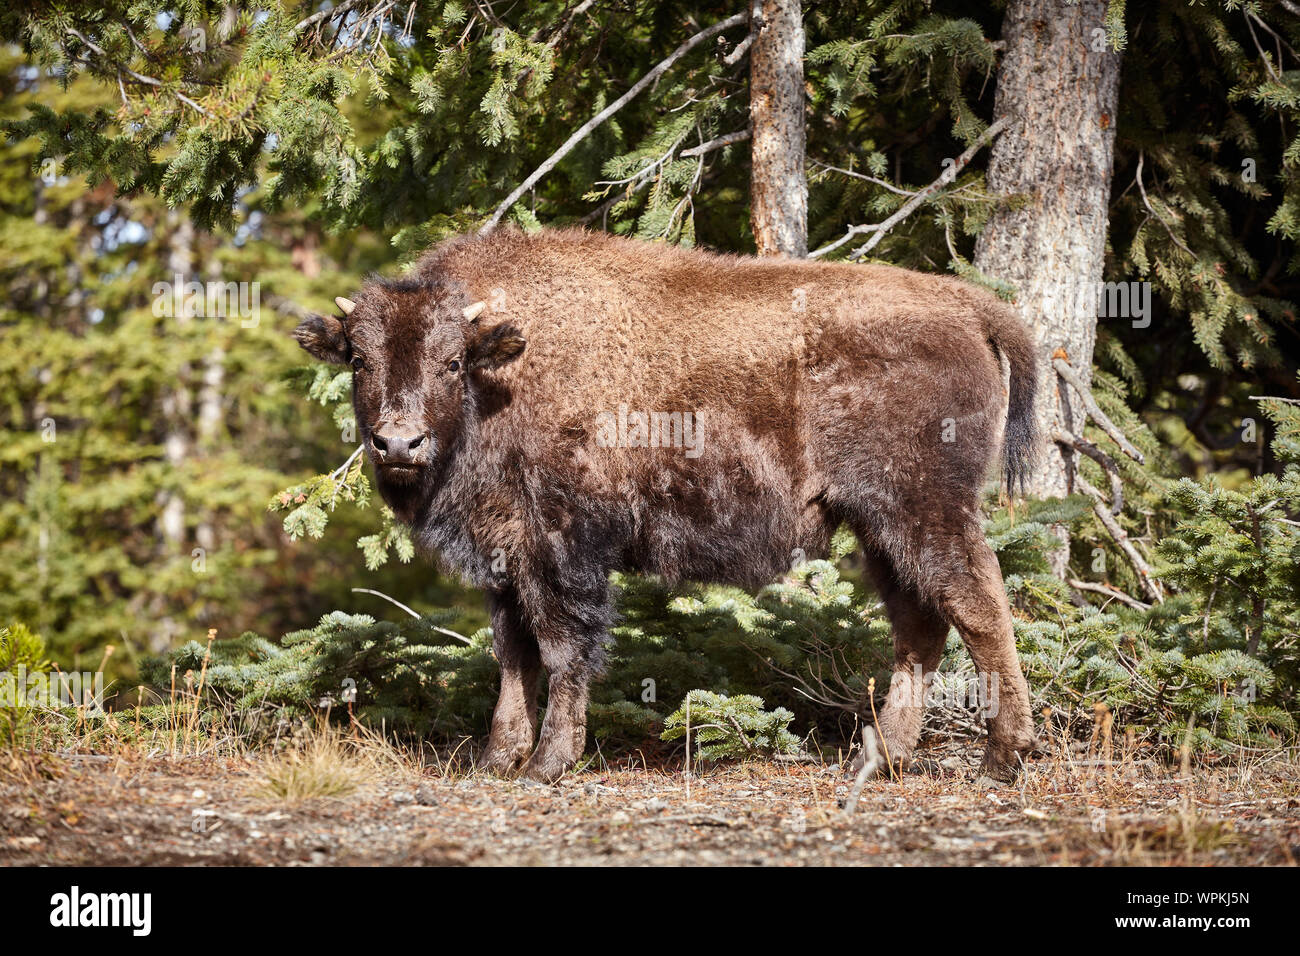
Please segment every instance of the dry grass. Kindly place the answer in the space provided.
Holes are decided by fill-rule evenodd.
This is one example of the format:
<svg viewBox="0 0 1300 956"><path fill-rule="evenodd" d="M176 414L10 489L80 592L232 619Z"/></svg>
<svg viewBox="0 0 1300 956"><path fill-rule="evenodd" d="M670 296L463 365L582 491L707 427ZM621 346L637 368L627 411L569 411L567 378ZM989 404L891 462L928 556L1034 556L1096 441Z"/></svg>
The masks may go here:
<svg viewBox="0 0 1300 956"><path fill-rule="evenodd" d="M1108 851L1113 865L1134 866L1191 865L1212 864L1214 851L1227 850L1246 843L1231 822L1210 818L1189 809L1154 820L1142 820L1110 827L1099 835L1100 848Z"/></svg>
<svg viewBox="0 0 1300 956"><path fill-rule="evenodd" d="M411 748L355 721L346 730L335 727L325 718L310 732L288 741L255 759L255 794L290 802L310 799L348 796L375 780L384 780L387 785L417 786L430 776L452 781L473 770L472 765L465 769L455 753L444 759L435 752ZM431 757L434 762L432 766L426 760Z"/></svg>
<svg viewBox="0 0 1300 956"><path fill-rule="evenodd" d="M340 797L351 794L377 772L376 760L353 745L334 730L323 729L303 742L291 743L280 752L268 754L258 760L253 794L293 802L317 798Z"/></svg>
<svg viewBox="0 0 1300 956"><path fill-rule="evenodd" d="M319 728L280 743L276 755L120 760L110 755L48 755L45 765L26 779L1 780L0 864L175 865L202 863L229 865L417 864L463 862L510 864L763 865L1294 865L1300 853L1300 801L1294 795L1300 769L1293 759L1256 766L1244 786L1238 767L1194 768L1190 780L1166 765L1135 764L1135 776L1107 784L1105 769L1041 758L1033 763L1020 787L991 788L980 782L973 752L957 744L928 752L946 762L942 769L868 781L855 814L842 812L853 781L831 765L751 761L694 768L687 779L678 760L615 759L598 771L568 775L553 787L470 772L469 746L438 756L393 745L372 734Z"/></svg>
<svg viewBox="0 0 1300 956"><path fill-rule="evenodd" d="M25 752L29 757L47 753L103 754L123 761L164 756L177 758L245 756L267 738L271 715L271 708L236 708L232 703L212 697L206 680L216 630L209 630L207 649L199 670L180 672L173 666L169 687L162 694L141 686L130 696L134 700L124 708L106 713L84 706L62 708L34 707L32 720L20 739L11 741L10 753Z"/></svg>
<svg viewBox="0 0 1300 956"><path fill-rule="evenodd" d="M683 770L679 755L605 754L599 750L556 788L496 779L477 770L475 741L441 749L397 743L386 732L353 723L271 723L265 714L223 710L202 694L205 674L177 675L175 692L102 717L52 712L37 721L40 737L0 759L0 799L25 810L0 819L0 862L93 860L105 864L133 860L140 841L162 841L151 862L313 862L319 821L357 858L381 863L444 858L450 840L469 858L507 862L709 862L1126 865L1294 864L1300 855L1300 761L1295 747L1169 762L1121 731L1101 708L1082 731L1048 722L1044 753L1037 754L1014 786L992 788L977 771L981 740L930 733L916 772L868 781L856 813L844 813L852 781L829 765L835 755L799 764L747 762ZM191 813L202 813L208 828L190 832ZM265 845L270 830L284 833L285 845Z"/></svg>

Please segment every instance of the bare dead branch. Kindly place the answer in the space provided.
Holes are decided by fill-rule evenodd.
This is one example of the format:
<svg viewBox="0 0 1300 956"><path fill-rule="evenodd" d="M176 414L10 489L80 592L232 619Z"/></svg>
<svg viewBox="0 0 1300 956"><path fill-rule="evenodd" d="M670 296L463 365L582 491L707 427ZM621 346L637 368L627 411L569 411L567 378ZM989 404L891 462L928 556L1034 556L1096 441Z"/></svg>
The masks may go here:
<svg viewBox="0 0 1300 956"><path fill-rule="evenodd" d="M1136 169L1135 178L1143 204L1149 214L1159 222L1173 241L1194 260L1198 257L1174 232L1171 226L1155 211L1150 202L1146 191L1143 177L1144 157L1144 151L1139 151L1139 155Z"/></svg>
<svg viewBox="0 0 1300 956"><path fill-rule="evenodd" d="M750 138L753 130L745 129L721 136L694 147L681 151L679 155L682 158L698 157L736 143L744 141Z"/></svg>
<svg viewBox="0 0 1300 956"><path fill-rule="evenodd" d="M749 50L757 36L763 29L764 23L761 13L761 2L752 3L751 30L732 52L723 57L724 65L733 66L741 60Z"/></svg>
<svg viewBox="0 0 1300 956"><path fill-rule="evenodd" d="M1150 609L1151 605L1145 603L1115 588L1099 583L1086 581L1079 579L1070 579L1066 582L1074 589L1087 592L1100 594L1124 604L1137 610L1145 611Z"/></svg>
<svg viewBox="0 0 1300 956"><path fill-rule="evenodd" d="M1113 459L1093 443L1080 436L1072 435L1058 429L1053 432L1052 439L1059 444L1074 448L1096 461L1103 469L1109 478L1111 489L1111 513L1118 516L1123 506L1123 484L1116 464Z"/></svg>
<svg viewBox="0 0 1300 956"><path fill-rule="evenodd" d="M352 588L352 592L370 594L382 598L406 612L418 620L422 620L422 616L409 607L388 595L376 590L365 588ZM432 630L458 640L466 644L472 644L470 639L454 631L439 626L429 625Z"/></svg>
<svg viewBox="0 0 1300 956"><path fill-rule="evenodd" d="M593 6L595 0L583 0L566 13L561 24L547 40L546 46L554 48L562 41L575 20ZM530 37L530 42L540 42L545 33L545 27L539 27Z"/></svg>
<svg viewBox="0 0 1300 956"><path fill-rule="evenodd" d="M850 253L850 259L859 259L876 246L891 229L905 219L944 187L952 183L956 177L969 163L981 148L1002 132L1009 124L1008 118L1003 117L988 127L975 142L968 148L930 184L917 192L888 218L879 224L850 226L845 236L809 254L809 258L817 258L843 245L856 235L872 233L870 240Z"/></svg>
<svg viewBox="0 0 1300 956"><path fill-rule="evenodd" d="M1252 40L1270 78L1279 83L1281 79L1267 53L1263 49L1254 28L1254 22L1259 22L1261 26L1266 26L1263 21L1253 17L1249 11L1244 11L1244 17Z"/></svg>
<svg viewBox="0 0 1300 956"><path fill-rule="evenodd" d="M1163 603L1163 595L1158 580L1154 576L1148 563L1134 546L1127 533L1118 523L1107 507L1105 495L1093 486L1081 475L1076 472L1074 480L1079 488L1094 498L1094 512L1103 526L1124 553L1136 571L1144 593L1155 603Z"/></svg>
<svg viewBox="0 0 1300 956"><path fill-rule="evenodd" d="M320 11L309 16L296 24L294 32L300 33L326 20L348 11L359 4L361 0L341 0L343 1L326 10Z"/></svg>
<svg viewBox="0 0 1300 956"><path fill-rule="evenodd" d="M1129 457L1140 464L1145 463L1144 455L1134 446L1102 411L1092 395L1091 391L1065 359L1056 356L1052 363L1055 370L1078 394L1087 413L1094 421L1121 449Z"/></svg>
<svg viewBox="0 0 1300 956"><path fill-rule="evenodd" d="M364 445L358 444L343 464L330 473L330 478L337 481L346 475L350 469L353 463L364 450Z"/></svg>
<svg viewBox="0 0 1300 956"><path fill-rule="evenodd" d="M531 174L502 201L479 231L480 236L489 234L513 204L556 166L576 145L664 74L680 59L702 42L723 31L746 22L749 14L740 12L697 33L682 43L677 49L648 72L624 94L580 127Z"/></svg>
<svg viewBox="0 0 1300 956"><path fill-rule="evenodd" d="M882 179L839 167L814 159L808 161L813 165L829 171L834 172L880 186L895 194L910 197L916 195L915 191L904 189Z"/></svg>

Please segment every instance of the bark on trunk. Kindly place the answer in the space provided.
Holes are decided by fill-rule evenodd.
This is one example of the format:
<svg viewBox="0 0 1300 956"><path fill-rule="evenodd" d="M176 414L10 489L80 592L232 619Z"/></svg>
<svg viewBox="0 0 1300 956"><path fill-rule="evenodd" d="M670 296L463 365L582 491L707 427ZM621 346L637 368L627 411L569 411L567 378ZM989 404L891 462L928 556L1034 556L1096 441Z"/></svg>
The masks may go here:
<svg viewBox="0 0 1300 956"><path fill-rule="evenodd" d="M204 360L202 383L198 393L198 411L196 423L196 447L200 454L205 456L214 454L220 442L222 427L225 421L224 390L226 352L223 340L227 332L226 324L240 321L236 309L230 307L225 318L209 316L207 320L213 344ZM212 509L201 509L194 540L207 556L216 550L217 542ZM206 270L209 281L219 282L223 278L221 262L212 254Z"/></svg>
<svg viewBox="0 0 1300 956"><path fill-rule="evenodd" d="M1005 51L998 75L994 115L1011 119L1011 125L992 146L987 180L990 191L1001 196L1021 195L1024 204L1001 206L991 217L976 244L975 264L985 275L1010 282L1017 290L1015 303L1039 345L1043 383L1035 410L1041 435L1050 435L1057 422L1069 432L1082 429L1081 406L1050 367L1051 356L1062 353L1085 381L1089 381L1096 330L1096 298L1104 264L1120 64L1120 57L1104 41L1105 0L1011 0L1003 24ZM1029 495L1060 498L1071 491L1075 455L1046 440L1028 485ZM1058 572L1064 570L1064 557L1057 555Z"/></svg>
<svg viewBox="0 0 1300 956"><path fill-rule="evenodd" d="M166 425L163 447L164 460L170 470L181 469L192 452L191 422L193 414L193 399L188 383L191 369L183 364L177 371L177 382L162 395L161 416ZM164 561L174 560L186 547L186 509L183 495L175 489L164 489L157 495L159 511L156 521L160 555ZM182 214L173 214L168 220L172 230L169 245L167 282L184 282L192 278L197 238L191 221ZM165 598L159 594L152 615L154 623L149 640L150 651L159 653L171 647L180 630L180 623L165 609ZM193 320L183 313L164 321L187 327Z"/></svg>
<svg viewBox="0 0 1300 956"><path fill-rule="evenodd" d="M751 219L759 256L785 254L803 258L807 253L807 188L805 172L805 97L803 63L805 42L800 0L763 0L754 4L755 12L761 14L762 23L750 52L750 113L752 128L752 150Z"/></svg>

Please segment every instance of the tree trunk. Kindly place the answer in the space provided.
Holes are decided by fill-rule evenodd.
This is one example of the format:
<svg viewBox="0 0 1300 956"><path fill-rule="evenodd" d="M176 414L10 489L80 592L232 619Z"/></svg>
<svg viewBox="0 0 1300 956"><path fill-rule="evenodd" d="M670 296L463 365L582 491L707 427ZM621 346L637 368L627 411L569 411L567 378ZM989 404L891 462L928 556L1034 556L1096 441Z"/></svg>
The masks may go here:
<svg viewBox="0 0 1300 956"><path fill-rule="evenodd" d="M759 256L784 254L803 258L807 253L807 186L805 172L805 97L803 63L805 43L800 0L755 0L755 13L761 13L762 22L750 52L750 114L752 129L752 150L751 219Z"/></svg>
<svg viewBox="0 0 1300 956"><path fill-rule="evenodd" d="M1051 369L1051 357L1063 355L1085 381L1090 381L1096 330L1097 291L1103 274L1121 57L1104 41L1105 0L1010 0L1003 26L1005 50L998 76L994 115L1011 119L1011 125L992 146L987 183L992 194L1023 197L1023 204L1000 206L990 218L976 244L975 265L985 275L1010 282L1017 290L1015 304L1038 344L1043 379L1035 411L1040 433L1048 437L1056 426L1077 433L1083 425L1080 403ZM1071 491L1075 456L1046 439L1027 488L1034 497L1063 497ZM1057 554L1054 564L1063 572L1066 554Z"/></svg>
<svg viewBox="0 0 1300 956"><path fill-rule="evenodd" d="M208 315L207 322L213 344L204 360L202 383L198 393L198 410L196 424L195 444L200 454L205 456L213 454L220 444L222 428L225 423L224 393L226 352L223 341L228 332L228 324L240 322L237 310L231 307L224 318ZM216 549L217 543L212 509L202 509L195 531L195 542L203 550L205 560ZM223 269L214 249L205 272L209 281L221 281Z"/></svg>
<svg viewBox="0 0 1300 956"><path fill-rule="evenodd" d="M186 364L177 369L176 383L163 391L160 413L166 429L163 444L163 453L170 477L185 464L193 452L190 425L193 414L192 394L189 387L190 367ZM159 511L156 522L160 554L165 561L175 560L182 550L188 550L185 539L187 522L184 497L177 489L164 489L157 495ZM191 221L182 213L172 213L167 221L170 228L167 281L184 283L192 278L197 238ZM150 650L158 654L172 646L181 626L164 607L165 598L159 594L153 613L154 624L150 638ZM174 322L183 329L194 321L182 309L180 314L161 322Z"/></svg>

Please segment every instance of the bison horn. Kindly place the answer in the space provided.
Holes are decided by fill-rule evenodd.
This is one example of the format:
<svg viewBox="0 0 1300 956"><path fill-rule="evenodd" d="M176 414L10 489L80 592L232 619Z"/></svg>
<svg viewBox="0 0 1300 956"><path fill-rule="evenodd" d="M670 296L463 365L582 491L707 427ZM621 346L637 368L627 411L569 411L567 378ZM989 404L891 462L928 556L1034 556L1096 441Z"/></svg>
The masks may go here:
<svg viewBox="0 0 1300 956"><path fill-rule="evenodd" d="M346 297L335 297L335 303L345 316L350 315L356 307L356 303Z"/></svg>
<svg viewBox="0 0 1300 956"><path fill-rule="evenodd" d="M478 318L481 313L485 310L487 304L483 301L479 301L464 308L463 315L467 321L473 321Z"/></svg>

